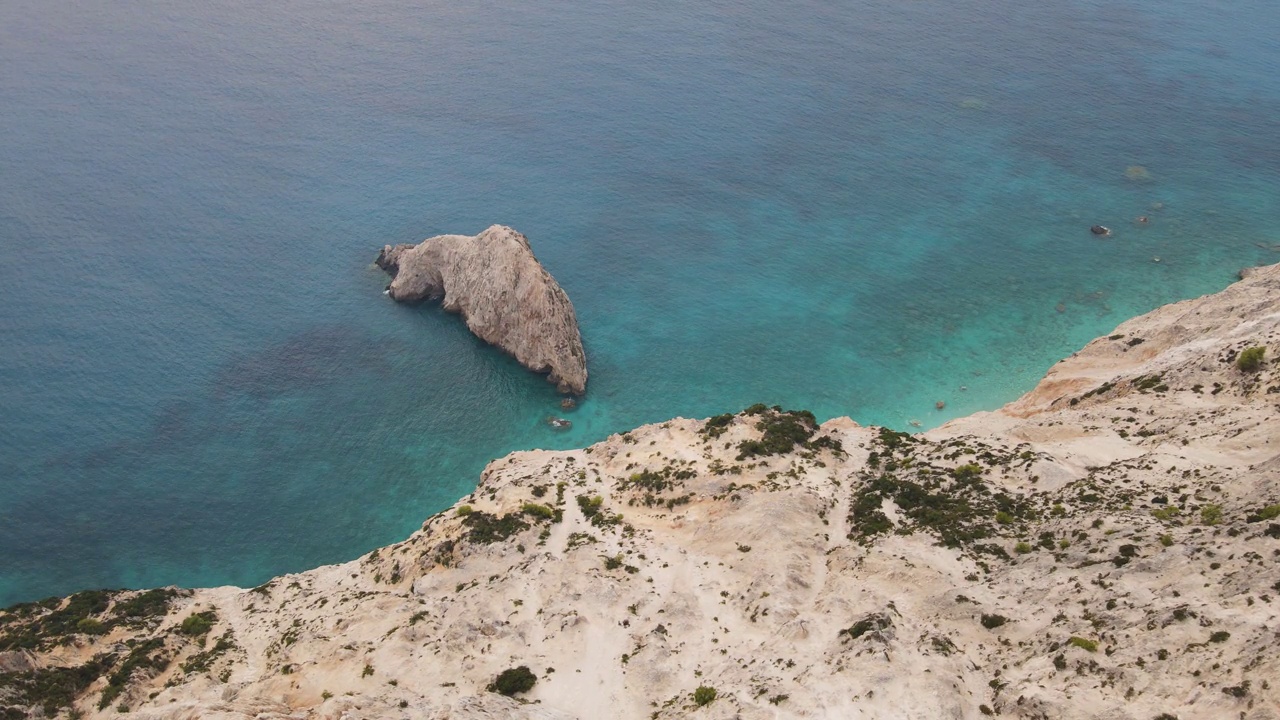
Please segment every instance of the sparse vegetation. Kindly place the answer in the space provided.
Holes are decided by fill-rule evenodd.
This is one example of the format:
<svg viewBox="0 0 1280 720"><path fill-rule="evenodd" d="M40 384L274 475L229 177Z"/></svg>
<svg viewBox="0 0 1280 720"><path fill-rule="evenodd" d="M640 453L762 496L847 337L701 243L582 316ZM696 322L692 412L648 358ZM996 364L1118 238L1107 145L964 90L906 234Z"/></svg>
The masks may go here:
<svg viewBox="0 0 1280 720"><path fill-rule="evenodd" d="M989 629L995 629L1007 623L1008 619L1004 616L997 614L982 614L980 620L983 627Z"/></svg>
<svg viewBox="0 0 1280 720"><path fill-rule="evenodd" d="M1255 523L1275 519L1280 517L1280 504L1274 504L1262 508L1255 512L1249 514L1246 518L1246 522L1251 523Z"/></svg>
<svg viewBox="0 0 1280 720"><path fill-rule="evenodd" d="M1098 645L1096 641L1076 636L1072 636L1068 641L1069 645L1085 650L1091 653L1096 652Z"/></svg>
<svg viewBox="0 0 1280 720"><path fill-rule="evenodd" d="M14 672L0 674L0 687L5 689L3 705L41 708L46 716L54 716L62 709L67 707L96 680L108 670L112 661L111 656L99 655L83 665L68 667L54 667L41 669L26 673ZM27 717L26 713L14 709L7 711L0 706L0 718L7 720Z"/></svg>
<svg viewBox="0 0 1280 720"><path fill-rule="evenodd" d="M217 620L216 612L211 610L192 614L184 619L178 629L180 633L193 637L201 637L208 633Z"/></svg>
<svg viewBox="0 0 1280 720"><path fill-rule="evenodd" d="M527 515L543 520L559 521L559 513L554 509L548 506L535 503L524 503L522 507L522 512Z"/></svg>
<svg viewBox="0 0 1280 720"><path fill-rule="evenodd" d="M723 414L709 418L704 425L701 432L708 439L712 439L720 437L728 428L732 423L735 416L732 414Z"/></svg>
<svg viewBox="0 0 1280 720"><path fill-rule="evenodd" d="M490 544L506 540L514 535L529 529L530 525L518 515L510 513L501 516L497 516L481 511L474 511L465 515L462 523L470 529L466 536L469 541L478 544Z"/></svg>
<svg viewBox="0 0 1280 720"><path fill-rule="evenodd" d="M1209 504L1200 509L1201 524L1211 526L1219 524L1222 518L1222 509L1219 505Z"/></svg>
<svg viewBox="0 0 1280 720"><path fill-rule="evenodd" d="M759 406L752 406L746 413L760 415L755 427L763 432L761 440L746 440L739 443L737 459L742 460L757 456L781 455L792 452L796 445L808 442L817 430L817 421L813 414L807 410L795 411L784 411L778 406L771 409L758 410ZM752 413L753 408L758 412Z"/></svg>
<svg viewBox="0 0 1280 720"><path fill-rule="evenodd" d="M536 676L528 667L522 665L502 672L487 688L488 692L493 692L510 697L526 692L534 686L537 680Z"/></svg>
<svg viewBox="0 0 1280 720"><path fill-rule="evenodd" d="M715 700L717 696L717 692L714 688L706 686L699 686L693 693L693 701L699 707L703 707L709 704Z"/></svg>
<svg viewBox="0 0 1280 720"><path fill-rule="evenodd" d="M1238 357L1236 363L1238 369L1244 372L1255 372L1261 368L1266 350L1265 346L1253 346L1242 351Z"/></svg>
<svg viewBox="0 0 1280 720"><path fill-rule="evenodd" d="M851 627L841 631L841 634L848 635L850 639L857 639L868 633L883 630L891 626L891 621L888 616L881 613L873 613L854 623Z"/></svg>

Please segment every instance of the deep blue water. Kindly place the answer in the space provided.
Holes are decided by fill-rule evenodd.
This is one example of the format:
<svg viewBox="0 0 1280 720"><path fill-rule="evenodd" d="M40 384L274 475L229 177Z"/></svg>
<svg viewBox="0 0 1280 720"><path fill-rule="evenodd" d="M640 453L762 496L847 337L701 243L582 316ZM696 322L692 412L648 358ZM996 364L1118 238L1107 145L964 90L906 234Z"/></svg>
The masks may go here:
<svg viewBox="0 0 1280 720"><path fill-rule="evenodd" d="M1269 0L1066 0L1032 4L993 0L760 1L440 2L5 0L0 14L0 604L95 586L257 584L273 574L341 560L397 539L471 489L484 462L518 448L578 446L641 423L734 410L760 400L907 429L914 418L925 427L1016 398L1059 358L1134 313L1223 287L1241 266L1280 261L1280 6ZM555 435L541 420L557 408L553 388L470 336L459 320L432 307L401 308L380 294L386 279L369 264L381 246L445 232L474 233L497 221L520 229L575 302L589 356L590 389L569 433ZM1111 225L1114 238L1093 239L1091 224Z"/></svg>

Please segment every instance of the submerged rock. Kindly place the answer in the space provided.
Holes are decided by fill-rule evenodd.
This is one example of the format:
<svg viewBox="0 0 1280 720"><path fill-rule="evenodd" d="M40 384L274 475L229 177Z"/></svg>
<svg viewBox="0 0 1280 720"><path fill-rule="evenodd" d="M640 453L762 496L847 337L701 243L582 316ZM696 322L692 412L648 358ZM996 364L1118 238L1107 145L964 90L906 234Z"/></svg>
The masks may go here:
<svg viewBox="0 0 1280 720"><path fill-rule="evenodd" d="M393 299L404 303L441 298L443 310L461 314L469 329L481 339L514 356L517 361L534 372L545 373L562 393L583 394L586 388L587 372L583 347L574 309L565 292L534 256L526 237L510 228L496 224L476 236L444 235L429 238L416 245L384 246L375 264L394 277L386 292Z"/></svg>
<svg viewBox="0 0 1280 720"><path fill-rule="evenodd" d="M1137 165L1126 167L1125 173L1125 177L1132 181L1147 181L1151 179L1151 173L1147 168Z"/></svg>

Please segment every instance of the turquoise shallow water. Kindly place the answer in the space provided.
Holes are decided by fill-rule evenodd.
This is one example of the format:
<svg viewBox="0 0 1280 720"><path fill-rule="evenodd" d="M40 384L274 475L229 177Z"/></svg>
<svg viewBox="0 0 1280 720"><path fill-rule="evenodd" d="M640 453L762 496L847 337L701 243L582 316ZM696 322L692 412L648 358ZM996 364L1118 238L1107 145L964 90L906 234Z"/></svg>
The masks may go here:
<svg viewBox="0 0 1280 720"><path fill-rule="evenodd" d="M996 406L1024 392L1056 360L1134 313L1223 287L1240 266L1280 261L1280 9L1260 0L1218 6L1189 0L1069 0L1033 8L1002 2L628 2L508 4L213 0L186 8L158 2L11 0L0 5L0 556L0 604L95 586L257 584L273 574L343 560L397 539L471 489L484 462L518 448L578 446L642 423L735 410L761 400L905 429ZM521 229L576 304L588 351L592 385L569 433L555 434L541 420L557 408L553 388L471 337L455 316L390 304L371 261L380 246L446 232L474 233L497 221ZM1095 240L1086 228L1100 221L1116 230L1110 240ZM1148 168L1149 179L1126 178L1130 165Z"/></svg>

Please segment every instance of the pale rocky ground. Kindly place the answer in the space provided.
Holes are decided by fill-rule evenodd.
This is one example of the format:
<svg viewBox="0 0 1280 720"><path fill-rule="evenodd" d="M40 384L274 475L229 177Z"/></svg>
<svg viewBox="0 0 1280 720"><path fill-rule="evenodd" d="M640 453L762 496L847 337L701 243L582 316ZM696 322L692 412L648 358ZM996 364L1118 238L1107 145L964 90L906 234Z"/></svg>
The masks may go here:
<svg viewBox="0 0 1280 720"><path fill-rule="evenodd" d="M1280 500L1280 268L1272 265L1215 295L1171 305L1122 325L1056 365L1034 391L999 411L966 417L912 438L836 418L791 452L738 459L740 443L762 438L757 423L804 425L804 417L770 412L648 425L581 450L520 452L489 464L476 491L406 540L353 562L282 577L256 589L218 588L181 593L162 613L111 628L108 634L47 636L43 650L0 654L10 691L40 668L75 667L105 653L121 692L98 710L110 673L88 683L74 706L88 717L185 718L450 718L982 718L1280 718L1280 519L1257 515ZM539 676L533 689L512 700L485 690L499 672L521 664ZM507 513L530 527L486 544L485 523ZM142 654L159 659L120 673L129 640L160 639ZM213 610L218 620L202 638L177 631L191 613ZM1237 369L1236 352L1257 344L1269 348L1261 371ZM0 616L0 641L48 610L27 608L25 617ZM691 699L699 685L716 689L717 699L700 708ZM552 519L522 513L527 502L554 509ZM110 624L126 593L97 618Z"/></svg>
<svg viewBox="0 0 1280 720"><path fill-rule="evenodd" d="M385 246L375 262L394 277L386 292L396 301L415 302L427 299L442 299L443 310L460 314L474 335L510 354L525 367L548 376L562 393L584 394L587 381L586 359L574 309L565 292L534 256L527 237L508 227L495 224L476 236L444 235L429 238L416 245Z"/></svg>

